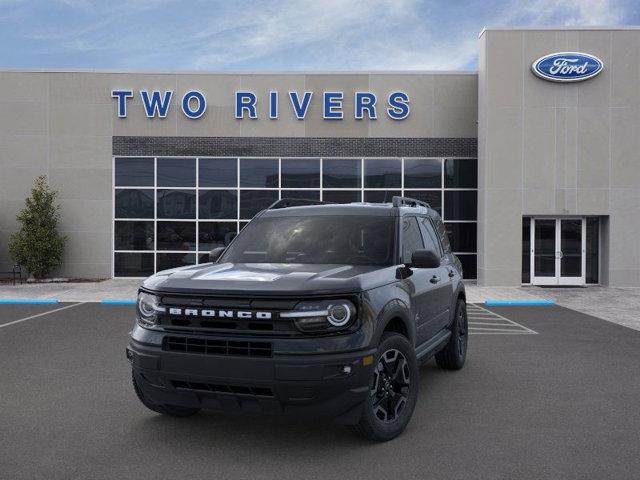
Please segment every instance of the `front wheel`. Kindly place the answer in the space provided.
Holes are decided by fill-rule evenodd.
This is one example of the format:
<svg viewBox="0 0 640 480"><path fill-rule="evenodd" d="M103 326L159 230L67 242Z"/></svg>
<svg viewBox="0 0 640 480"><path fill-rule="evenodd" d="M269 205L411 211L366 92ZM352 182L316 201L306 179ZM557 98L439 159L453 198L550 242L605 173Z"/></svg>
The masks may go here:
<svg viewBox="0 0 640 480"><path fill-rule="evenodd" d="M458 299L454 320L451 326L451 336L446 346L439 352L435 355L436 363L440 368L448 370L460 370L464 365L466 358L468 339L468 325L466 304L463 299Z"/></svg>
<svg viewBox="0 0 640 480"><path fill-rule="evenodd" d="M403 432L411 418L415 407L419 389L419 372L414 350L408 340L402 335L391 333L385 333L377 350L375 367L371 376L369 394L365 402L362 415L359 423L353 426L353 430L366 438L376 441L389 441Z"/></svg>

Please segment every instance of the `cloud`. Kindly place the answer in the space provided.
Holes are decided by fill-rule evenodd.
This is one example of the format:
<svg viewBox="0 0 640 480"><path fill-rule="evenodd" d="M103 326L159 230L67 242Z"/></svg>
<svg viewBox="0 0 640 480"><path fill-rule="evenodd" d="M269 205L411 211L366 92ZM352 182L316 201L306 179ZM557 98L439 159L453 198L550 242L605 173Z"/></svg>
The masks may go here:
<svg viewBox="0 0 640 480"><path fill-rule="evenodd" d="M231 70L455 70L475 67L477 56L477 35L483 26L566 25L612 25L624 23L633 7L632 0L530 0L526 3L513 0L458 1L434 0L248 0L192 0L186 3L175 0L56 0L38 5L22 0L0 0L0 5L20 5L12 10L23 12L20 21L0 23L0 30L13 34L16 44L32 44L34 58L60 58L96 68ZM7 59L11 56L11 49L5 45Z"/></svg>

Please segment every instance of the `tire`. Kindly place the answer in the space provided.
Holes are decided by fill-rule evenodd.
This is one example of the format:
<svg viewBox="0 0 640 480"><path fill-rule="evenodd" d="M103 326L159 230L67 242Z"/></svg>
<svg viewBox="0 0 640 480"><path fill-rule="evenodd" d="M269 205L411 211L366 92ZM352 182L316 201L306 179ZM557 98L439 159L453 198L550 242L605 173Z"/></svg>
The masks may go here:
<svg viewBox="0 0 640 480"><path fill-rule="evenodd" d="M404 336L394 333L384 333L378 348L370 383L370 393L365 401L361 418L357 424L351 427L356 433L370 440L381 442L391 440L403 432L410 420L416 404L419 390L419 369L415 354L414 348Z"/></svg>
<svg viewBox="0 0 640 480"><path fill-rule="evenodd" d="M446 346L439 352L435 356L436 362L439 367L446 370L460 370L465 364L468 342L468 325L466 304L463 299L458 299L455 315L451 328L451 336Z"/></svg>
<svg viewBox="0 0 640 480"><path fill-rule="evenodd" d="M154 412L173 417L189 417L199 412L200 408L193 408L169 405L161 405L153 402L145 396L137 382L135 373L132 370L132 381L136 394L143 405Z"/></svg>

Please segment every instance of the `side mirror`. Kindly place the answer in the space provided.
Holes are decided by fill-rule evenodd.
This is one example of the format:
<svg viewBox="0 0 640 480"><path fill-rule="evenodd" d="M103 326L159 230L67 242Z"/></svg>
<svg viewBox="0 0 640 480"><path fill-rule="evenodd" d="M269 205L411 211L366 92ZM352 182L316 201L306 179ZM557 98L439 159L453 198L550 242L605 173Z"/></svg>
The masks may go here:
<svg viewBox="0 0 640 480"><path fill-rule="evenodd" d="M432 250L421 249L419 250L415 250L412 255L412 262L410 267L419 268L438 268L441 264L441 258Z"/></svg>
<svg viewBox="0 0 640 480"><path fill-rule="evenodd" d="M215 263L225 250L225 247L217 247L209 252L209 261Z"/></svg>

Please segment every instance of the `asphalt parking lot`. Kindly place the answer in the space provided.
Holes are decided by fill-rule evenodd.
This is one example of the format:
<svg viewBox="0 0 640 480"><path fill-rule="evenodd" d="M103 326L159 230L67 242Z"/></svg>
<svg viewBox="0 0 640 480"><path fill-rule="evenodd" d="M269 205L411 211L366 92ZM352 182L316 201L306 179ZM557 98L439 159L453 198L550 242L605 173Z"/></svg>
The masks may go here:
<svg viewBox="0 0 640 480"><path fill-rule="evenodd" d="M233 478L272 478L311 479L315 478L584 479L637 479L640 471L640 408L640 332L560 307L531 307L471 308L471 332L467 366L460 372L440 372L432 361L423 366L420 398L412 421L403 436L386 444L367 443L338 425L256 417L223 416L206 412L187 419L164 418L143 408L132 389L124 350L135 307L84 303L51 305L0 305L0 479Z"/></svg>

